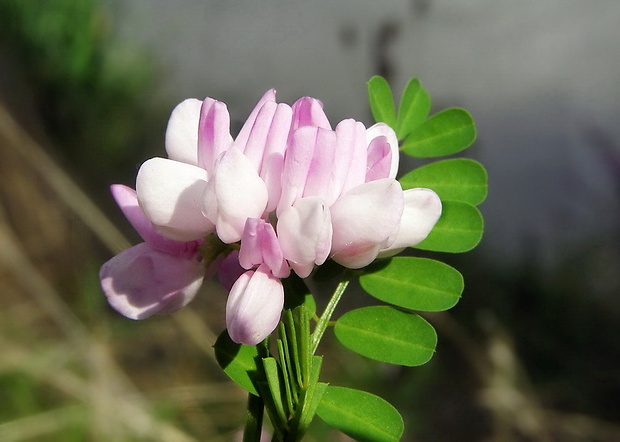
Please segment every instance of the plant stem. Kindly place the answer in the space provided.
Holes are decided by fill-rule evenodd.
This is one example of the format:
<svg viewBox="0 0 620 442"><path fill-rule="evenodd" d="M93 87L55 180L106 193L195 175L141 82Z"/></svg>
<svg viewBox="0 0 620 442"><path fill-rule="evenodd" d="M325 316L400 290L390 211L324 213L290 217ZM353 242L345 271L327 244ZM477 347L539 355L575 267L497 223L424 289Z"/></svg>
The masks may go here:
<svg viewBox="0 0 620 442"><path fill-rule="evenodd" d="M325 309L318 321L312 336L312 342L311 353L314 354L327 327L334 311L339 301L347 287L352 276L351 272L346 272L343 276L343 278L336 288Z"/></svg>

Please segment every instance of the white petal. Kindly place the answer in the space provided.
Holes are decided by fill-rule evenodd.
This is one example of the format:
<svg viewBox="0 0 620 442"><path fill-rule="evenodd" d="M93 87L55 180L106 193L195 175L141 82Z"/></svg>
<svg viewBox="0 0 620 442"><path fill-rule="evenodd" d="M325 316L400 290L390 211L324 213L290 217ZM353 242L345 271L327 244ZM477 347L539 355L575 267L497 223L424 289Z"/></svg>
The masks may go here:
<svg viewBox="0 0 620 442"><path fill-rule="evenodd" d="M266 186L249 160L236 147L232 147L218 159L213 176L206 187L206 191L202 200L202 208L204 215L210 219L216 226L217 235L223 242L228 243L240 241L247 218L260 218L265 210L268 198Z"/></svg>
<svg viewBox="0 0 620 442"><path fill-rule="evenodd" d="M380 250L386 247L388 241L398 230L403 211L403 192L398 181L388 178L361 184L342 197L330 208L333 228L332 251L332 259L344 266L351 268L361 268L371 263L376 257Z"/></svg>
<svg viewBox="0 0 620 442"><path fill-rule="evenodd" d="M442 212L442 207L441 200L435 192L429 189L421 188L416 188L403 191L405 203L403 214L399 229L394 241L387 250L399 249L414 246L426 238L440 217Z"/></svg>
<svg viewBox="0 0 620 442"><path fill-rule="evenodd" d="M203 196L207 182L207 174L205 170L188 164L161 158L152 158L144 163L139 170L136 183L136 190L140 206L146 216L154 225L156 230L163 236L178 241L189 241L200 238L213 231L213 224L202 213L201 207Z"/></svg>
<svg viewBox="0 0 620 442"><path fill-rule="evenodd" d="M331 249L332 231L330 212L321 198L317 197L306 197L298 200L291 206L284 210L278 220L277 229L280 246L286 259L298 275L303 278L309 276L315 265L322 265L329 255Z"/></svg>
<svg viewBox="0 0 620 442"><path fill-rule="evenodd" d="M171 114L166 131L165 140L165 146L167 154L170 159L194 165L198 165L198 128L202 101L193 98L185 100L175 107Z"/></svg>

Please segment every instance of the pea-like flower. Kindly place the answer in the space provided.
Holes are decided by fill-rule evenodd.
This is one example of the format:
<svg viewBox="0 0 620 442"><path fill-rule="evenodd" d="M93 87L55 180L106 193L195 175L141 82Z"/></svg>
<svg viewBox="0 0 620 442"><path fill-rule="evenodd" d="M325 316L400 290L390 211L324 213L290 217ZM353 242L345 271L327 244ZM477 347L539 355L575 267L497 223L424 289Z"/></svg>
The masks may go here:
<svg viewBox="0 0 620 442"><path fill-rule="evenodd" d="M122 185L113 185L111 191L117 203L127 218L145 241L128 249L112 258L101 267L100 274L101 284L111 306L124 315L133 319L142 319L152 315L170 313L186 305L193 299L201 285L205 274L205 264L199 251L200 241L179 242L167 239L155 232L150 221L145 217L137 202L136 194L134 190Z"/></svg>
<svg viewBox="0 0 620 442"><path fill-rule="evenodd" d="M199 242L214 235L223 245L222 280L230 291L226 312L228 331L234 341L254 345L271 333L277 324L284 300L284 291L280 279L288 277L291 270L303 279L329 258L348 268L362 268L380 256L389 256L424 240L441 215L441 201L431 189L414 189L403 191L396 177L398 166L398 143L394 131L382 122L369 128L352 119L341 121L333 130L319 101L307 96L290 105L276 102L275 91L270 90L260 99L235 139L230 134L230 118L225 104L213 99L183 101L172 112L166 132L167 158L152 158L142 165L137 175L135 203L131 203L157 244L167 238L171 244L182 244L196 255ZM102 284L111 304L127 317L138 318L171 311L188 303L202 281L192 277L194 267L205 267L216 257L202 249L206 264L199 263L194 254L187 264L187 255L158 249L145 237L146 243L134 252L125 251L102 267ZM150 256L157 251L150 268L136 257ZM156 307L146 308L143 299L149 299ZM129 272L135 275L136 284L129 284ZM166 266L157 276L154 268Z"/></svg>

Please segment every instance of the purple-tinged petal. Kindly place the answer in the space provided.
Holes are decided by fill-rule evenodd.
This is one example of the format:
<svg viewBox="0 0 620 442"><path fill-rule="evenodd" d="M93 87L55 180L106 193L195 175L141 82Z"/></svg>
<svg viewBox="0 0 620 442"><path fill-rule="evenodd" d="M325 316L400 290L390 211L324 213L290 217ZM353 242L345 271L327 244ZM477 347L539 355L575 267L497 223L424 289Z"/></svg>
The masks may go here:
<svg viewBox="0 0 620 442"><path fill-rule="evenodd" d="M226 322L229 335L234 342L249 345L256 345L267 337L276 327L279 321L284 302L284 290L281 281L272 275L265 266L261 266L255 271L249 271L241 275L231 289L226 306Z"/></svg>
<svg viewBox="0 0 620 442"><path fill-rule="evenodd" d="M404 190L404 209L399 228L392 243L388 245L388 248L382 251L382 256L387 256L384 252L394 250L399 251L406 247L412 247L424 240L428 235L439 219L442 212L442 207L441 200L435 192L429 189L421 188Z"/></svg>
<svg viewBox="0 0 620 442"><path fill-rule="evenodd" d="M248 136L247 140L237 139L233 145L241 151L250 161L258 173L261 169L264 153L271 126L278 106L274 101L267 101L261 108L258 113Z"/></svg>
<svg viewBox="0 0 620 442"><path fill-rule="evenodd" d="M259 176L249 160L236 147L232 147L217 160L213 176L207 185L201 202L204 215L215 224L218 237L225 243L233 243L241 239L247 218L260 218L264 211L268 200L268 194L265 184Z"/></svg>
<svg viewBox="0 0 620 442"><path fill-rule="evenodd" d="M392 151L390 145L387 141L386 137L382 136L373 138L368 147L366 182L367 182L390 177L392 161Z"/></svg>
<svg viewBox="0 0 620 442"><path fill-rule="evenodd" d="M312 159L308 172L303 192L303 197L316 196L323 198L328 205L332 204L340 194L342 182L342 175L336 162L336 144L337 140L335 131L318 128ZM346 176L346 169L343 174Z"/></svg>
<svg viewBox="0 0 620 442"><path fill-rule="evenodd" d="M284 165L282 175L282 190L280 199L277 208L278 217L282 211L293 204L297 199L302 197L307 177L313 158L317 138L320 129L315 127L306 126L299 129L293 134L291 142L285 154Z"/></svg>
<svg viewBox="0 0 620 442"><path fill-rule="evenodd" d="M330 207L333 230L331 257L337 262L346 267L353 268L360 268L369 264L376 258L378 253L398 230L403 212L404 199L402 189L397 180L387 178L366 183L356 187L340 198Z"/></svg>
<svg viewBox="0 0 620 442"><path fill-rule="evenodd" d="M219 281L226 291L229 292L234 284L241 275L247 271L239 263L239 250L234 250L222 260L217 271Z"/></svg>
<svg viewBox="0 0 620 442"><path fill-rule="evenodd" d="M306 126L319 127L324 129L331 130L331 126L328 119L323 110L323 105L319 100L309 97L302 97L292 105L293 115L291 130L292 135L298 128Z"/></svg>
<svg viewBox="0 0 620 442"><path fill-rule="evenodd" d="M189 241L198 239L213 231L214 225L202 214L201 205L204 191L207 184L207 174L205 170L196 166L161 158L152 158L142 165L137 175L136 190L139 203L145 215L153 224L157 232L167 238L177 241Z"/></svg>
<svg viewBox="0 0 620 442"><path fill-rule="evenodd" d="M120 208L126 217L145 242L149 243L154 249L174 255L188 258L196 253L201 241L197 241L181 242L168 239L158 234L155 230L152 223L144 214L138 203L136 191L124 185L116 184L111 186L111 191L114 198Z"/></svg>
<svg viewBox="0 0 620 442"><path fill-rule="evenodd" d="M276 101L276 89L270 89L262 96L251 112L235 139L236 146L245 146L247 142L253 127L259 113L264 104L271 101L274 102Z"/></svg>
<svg viewBox="0 0 620 442"><path fill-rule="evenodd" d="M147 243L142 243L128 249L109 260L101 268L100 273L101 285L111 306L121 314L132 319L144 319L152 315L170 313L179 309L191 301L201 286L205 271L200 255L196 254L190 259L180 258L154 249Z"/></svg>
<svg viewBox="0 0 620 442"><path fill-rule="evenodd" d="M176 106L172 112L167 126L165 138L165 147L169 158L176 161L194 165L198 165L198 127L202 102L199 100L192 98L185 100Z"/></svg>
<svg viewBox="0 0 620 442"><path fill-rule="evenodd" d="M232 145L232 137L230 134L230 117L226 105L222 102L210 98L206 98L202 104L200 115L198 135L198 165L207 171L208 175L212 173L216 159Z"/></svg>
<svg viewBox="0 0 620 442"><path fill-rule="evenodd" d="M309 276L315 265L322 265L329 255L332 239L332 228L330 212L324 201L318 197L306 197L298 200L291 206L284 210L278 220L277 229L280 244L285 257L298 276L304 278Z"/></svg>
<svg viewBox="0 0 620 442"><path fill-rule="evenodd" d="M346 176L342 185L341 195L365 182L367 166L367 153L366 130L362 123L350 119L344 120L336 126L336 131L339 155L341 156L348 155L351 162L348 168ZM339 160L345 165L345 159Z"/></svg>
<svg viewBox="0 0 620 442"><path fill-rule="evenodd" d="M290 274L290 270L281 250L280 245L273 226L261 219L253 218L248 218L246 223L241 241L241 245L239 253L239 264L246 269L250 269L265 264L269 269L273 275L279 278L287 278Z"/></svg>
<svg viewBox="0 0 620 442"><path fill-rule="evenodd" d="M271 124L266 142L260 171L259 175L266 184L269 196L266 212L271 212L275 210L281 195L282 179L285 152L288 146L288 139L292 116L292 110L290 106L280 103L277 107Z"/></svg>
<svg viewBox="0 0 620 442"><path fill-rule="evenodd" d="M369 147L369 151L373 140L378 137L386 137L388 143L391 151L391 161L389 174L385 177L395 178L397 174L399 165L399 146L397 137L393 129L385 123L377 123L366 130L367 143Z"/></svg>

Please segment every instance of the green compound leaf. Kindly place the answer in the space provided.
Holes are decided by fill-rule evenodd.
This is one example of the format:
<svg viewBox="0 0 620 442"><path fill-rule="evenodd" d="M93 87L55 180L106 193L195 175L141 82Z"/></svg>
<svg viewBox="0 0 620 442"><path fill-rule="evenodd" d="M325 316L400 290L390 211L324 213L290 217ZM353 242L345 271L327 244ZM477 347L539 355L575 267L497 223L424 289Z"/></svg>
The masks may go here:
<svg viewBox="0 0 620 442"><path fill-rule="evenodd" d="M248 346L236 343L231 340L226 329L220 335L214 345L215 355L218 363L225 373L236 383L251 394L258 396L258 392L255 386L255 382L258 378L260 372L257 364L260 360L257 346Z"/></svg>
<svg viewBox="0 0 620 442"><path fill-rule="evenodd" d="M414 247L423 250L456 253L460 253L468 251L474 248L481 240L484 228L484 222L481 214L476 207L466 203L455 201L442 201L442 214L439 220L427 238L423 241Z"/></svg>
<svg viewBox="0 0 620 442"><path fill-rule="evenodd" d="M426 119L431 107L431 100L427 91L421 87L419 80L415 77L409 81L401 98L398 113L398 121L395 129L398 139L401 140L411 133L414 128L422 123Z"/></svg>
<svg viewBox="0 0 620 442"><path fill-rule="evenodd" d="M375 272L364 274L359 278L362 288L374 297L382 301L408 309L424 311L441 311L449 309L457 303L464 288L463 276L455 269L446 264L432 259L408 257L394 257L388 265Z"/></svg>
<svg viewBox="0 0 620 442"><path fill-rule="evenodd" d="M403 189L408 189L420 187L429 188L435 191L442 200L459 201L474 205L482 203L486 198L488 190L488 176L484 167L479 163L473 160L461 158L455 158L434 162L418 168L404 175L400 180Z"/></svg>
<svg viewBox="0 0 620 442"><path fill-rule="evenodd" d="M387 124L391 127L395 127L396 123L396 113L392 93L388 83L382 76L373 76L368 83L369 102L373 116L376 122L383 122Z"/></svg>
<svg viewBox="0 0 620 442"><path fill-rule="evenodd" d="M346 313L337 320L334 329L335 334L340 343L351 350L369 358L398 365L411 366L421 365L427 362L432 356L437 343L437 336L433 327L420 316L388 306L373 306L353 310Z"/></svg>
<svg viewBox="0 0 620 442"><path fill-rule="evenodd" d="M375 395L363 391L329 385L325 391L317 411L317 415L328 424L358 441L367 442L391 442L400 440L404 429L403 419L397 410L385 400Z"/></svg>
<svg viewBox="0 0 620 442"><path fill-rule="evenodd" d="M450 155L464 150L472 144L476 137L476 128L473 120L470 114L465 110L458 108L449 108L434 115L430 118L414 129L404 142L401 148L406 154L415 157L424 158Z"/></svg>

